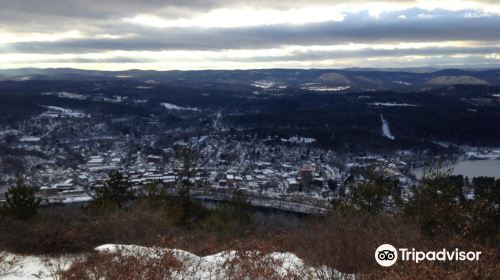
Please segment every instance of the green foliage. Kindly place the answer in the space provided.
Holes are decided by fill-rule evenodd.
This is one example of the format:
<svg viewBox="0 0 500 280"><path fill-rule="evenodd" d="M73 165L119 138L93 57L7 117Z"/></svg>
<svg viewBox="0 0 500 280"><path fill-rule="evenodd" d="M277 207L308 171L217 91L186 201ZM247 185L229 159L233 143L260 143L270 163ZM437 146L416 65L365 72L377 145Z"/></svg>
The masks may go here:
<svg viewBox="0 0 500 280"><path fill-rule="evenodd" d="M372 182L367 182L360 185L354 190L353 197L353 203L357 208L370 213L377 213L383 210L384 206L384 202L388 195L390 194L388 186L384 184L379 184Z"/></svg>
<svg viewBox="0 0 500 280"><path fill-rule="evenodd" d="M383 210L388 197L395 186L393 181L386 180L382 177L376 175L372 169L365 170L366 182L357 183L352 180L348 181L350 192L342 194L332 201L333 210L344 212L348 212L361 211L373 214L379 213Z"/></svg>
<svg viewBox="0 0 500 280"><path fill-rule="evenodd" d="M473 179L476 195L474 200L470 201L466 204L469 213L468 217L469 217L465 232L469 235L484 242L490 242L497 245L500 240L500 179L495 181L494 178L480 177Z"/></svg>
<svg viewBox="0 0 500 280"><path fill-rule="evenodd" d="M7 191L5 195L6 199L6 203L2 208L2 213L13 216L18 219L27 219L32 217L36 215L40 203L40 199L35 197L34 189L30 186L26 185L22 177L18 176L16 180L16 184Z"/></svg>
<svg viewBox="0 0 500 280"><path fill-rule="evenodd" d="M148 205L152 208L159 208L161 207L167 202L168 196L164 189L160 187L156 184L151 184L147 186L147 188L146 195L141 198L146 201Z"/></svg>
<svg viewBox="0 0 500 280"><path fill-rule="evenodd" d="M176 149L177 155L180 159L182 163L181 178L181 182L178 188L178 194L181 210L181 214L180 218L179 223L184 226L190 227L194 218L192 215L191 211L193 207L190 195L190 191L192 186L191 178L192 179L196 172L195 168L196 164L197 156L195 152L191 147L187 146L181 146Z"/></svg>
<svg viewBox="0 0 500 280"><path fill-rule="evenodd" d="M452 170L444 169L442 161L431 165L428 170L425 170L421 185L414 190L412 198L408 201L403 210L404 214L415 221L421 228L423 232L429 235L435 235L449 231L459 231L464 218L461 203L463 199L461 184L450 178Z"/></svg>
<svg viewBox="0 0 500 280"><path fill-rule="evenodd" d="M89 207L92 211L96 212L100 212L107 211L114 209L122 209L125 203L132 199L134 195L134 191L132 190L132 186L129 180L123 177L121 173L117 172L109 175L109 179L105 183L103 187L96 190L95 196Z"/></svg>

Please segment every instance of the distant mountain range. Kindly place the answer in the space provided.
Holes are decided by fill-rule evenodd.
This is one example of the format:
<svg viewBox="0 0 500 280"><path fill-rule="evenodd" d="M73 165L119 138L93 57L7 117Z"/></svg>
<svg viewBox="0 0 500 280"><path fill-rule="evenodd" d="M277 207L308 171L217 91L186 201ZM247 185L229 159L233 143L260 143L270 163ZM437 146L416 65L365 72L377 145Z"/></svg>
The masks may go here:
<svg viewBox="0 0 500 280"><path fill-rule="evenodd" d="M416 91L438 87L458 85L485 85L500 86L500 69L476 70L446 69L438 70L434 68L382 69L373 69L353 68L336 70L330 69L266 69L244 70L211 70L189 71L159 71L145 70L105 71L83 70L67 68L47 69L25 68L23 69L0 70L0 80L14 80L18 81L35 80L71 80L94 81L124 79L144 82L148 81L156 83L184 85L191 87L225 87L229 88L238 87L272 90L278 90L294 88L325 92L332 91L378 91L383 90L406 91Z"/></svg>

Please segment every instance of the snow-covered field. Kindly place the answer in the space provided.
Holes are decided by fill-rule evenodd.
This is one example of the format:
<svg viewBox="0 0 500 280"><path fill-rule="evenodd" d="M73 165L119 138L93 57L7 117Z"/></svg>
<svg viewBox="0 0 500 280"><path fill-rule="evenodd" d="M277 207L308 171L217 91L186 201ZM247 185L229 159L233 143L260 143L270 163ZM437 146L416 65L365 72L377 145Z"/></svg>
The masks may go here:
<svg viewBox="0 0 500 280"><path fill-rule="evenodd" d="M383 136L389 139L394 140L395 140L395 137L390 131L388 122L384 119L383 115L381 113L382 128Z"/></svg>
<svg viewBox="0 0 500 280"><path fill-rule="evenodd" d="M160 105L164 107L165 109L170 110L174 110L181 111L179 110L195 111L199 111L199 109L198 108L190 107L182 107L174 104L168 103L161 103Z"/></svg>
<svg viewBox="0 0 500 280"><path fill-rule="evenodd" d="M84 100L88 99L88 96L69 92L64 91L60 92L45 92L40 94L45 95L54 95L60 98L66 98L71 99Z"/></svg>
<svg viewBox="0 0 500 280"><path fill-rule="evenodd" d="M334 91L334 92L343 91L350 89L350 86L338 86L332 87L314 84L306 84L300 89L302 89L319 92L323 92Z"/></svg>
<svg viewBox="0 0 500 280"><path fill-rule="evenodd" d="M67 117L84 118L88 116L87 114L69 109L61 107L53 106L42 106L48 109L48 111L41 114L40 117L52 118L63 117Z"/></svg>
<svg viewBox="0 0 500 280"><path fill-rule="evenodd" d="M76 258L80 257L76 255L71 255L58 257L40 256L24 256L7 253L1 253L6 255L8 261L14 259L16 260L16 265L12 268L6 271L0 271L0 280L49 280L58 279L56 275L57 271L68 269Z"/></svg>
<svg viewBox="0 0 500 280"><path fill-rule="evenodd" d="M315 138L301 137L297 136L293 136L288 139L281 139L282 142L286 142L296 144L311 144L316 142L317 141Z"/></svg>
<svg viewBox="0 0 500 280"><path fill-rule="evenodd" d="M275 83L271 81L268 81L262 80L260 81L256 81L251 84L252 86L264 89L268 89L274 87L275 85Z"/></svg>
<svg viewBox="0 0 500 280"><path fill-rule="evenodd" d="M411 86L412 84L413 83L401 81L393 81L394 83L407 86Z"/></svg>
<svg viewBox="0 0 500 280"><path fill-rule="evenodd" d="M377 106L395 107L418 107L418 105L405 103L401 103L387 102L375 102L371 103L367 103L368 105Z"/></svg>

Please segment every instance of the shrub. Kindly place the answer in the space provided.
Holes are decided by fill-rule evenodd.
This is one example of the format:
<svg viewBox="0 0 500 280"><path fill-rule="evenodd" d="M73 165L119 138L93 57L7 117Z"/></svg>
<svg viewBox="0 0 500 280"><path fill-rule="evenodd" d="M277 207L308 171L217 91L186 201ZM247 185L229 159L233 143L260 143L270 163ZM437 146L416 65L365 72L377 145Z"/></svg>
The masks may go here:
<svg viewBox="0 0 500 280"><path fill-rule="evenodd" d="M5 205L3 205L2 210L3 214L11 215L18 219L26 219L31 218L36 215L40 203L40 199L35 197L34 189L30 186L26 185L22 177L18 176L16 180L16 184L10 188L5 194L6 200Z"/></svg>

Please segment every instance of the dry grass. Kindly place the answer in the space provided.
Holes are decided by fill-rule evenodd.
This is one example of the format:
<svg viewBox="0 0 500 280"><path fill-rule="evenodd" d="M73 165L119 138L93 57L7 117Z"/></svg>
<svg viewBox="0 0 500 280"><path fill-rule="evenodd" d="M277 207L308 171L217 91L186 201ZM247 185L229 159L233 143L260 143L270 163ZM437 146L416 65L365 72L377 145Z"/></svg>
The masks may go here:
<svg viewBox="0 0 500 280"><path fill-rule="evenodd" d="M343 275L325 268L334 268L346 275L356 273L360 278L381 279L491 279L500 279L500 256L498 244L493 246L456 236L447 235L430 237L422 234L418 226L391 215L373 215L361 213L351 213L335 214L305 222L300 226L277 230L258 226L239 235L222 235L205 230L201 225L190 228L178 227L170 217L160 210L139 207L125 211L119 211L93 217L85 215L80 209L42 209L37 218L30 221L17 221L1 217L0 250L29 254L57 254L73 252L90 252L97 246L109 243L145 245L158 245L163 248L179 248L201 256L211 255L223 251L236 250L236 257L225 263L225 269L230 272L231 279L307 279L306 271L285 276L273 270L280 262L266 257L272 252L293 252L312 268L321 279L338 279ZM76 262L68 272L63 274L66 279L103 279L130 279L130 275L143 279L155 279L159 275L166 276L180 266L171 256L165 255L161 258L144 263L142 259L131 256L121 257L115 255L91 253L89 259ZM396 247L417 248L421 250L437 250L445 248L482 251L481 261L477 262L421 263L415 264L409 262L399 263L389 269L377 266L373 254L376 248L382 243L390 243ZM2 262L0 254L0 275L9 268L9 263ZM53 270L61 271L56 265Z"/></svg>

